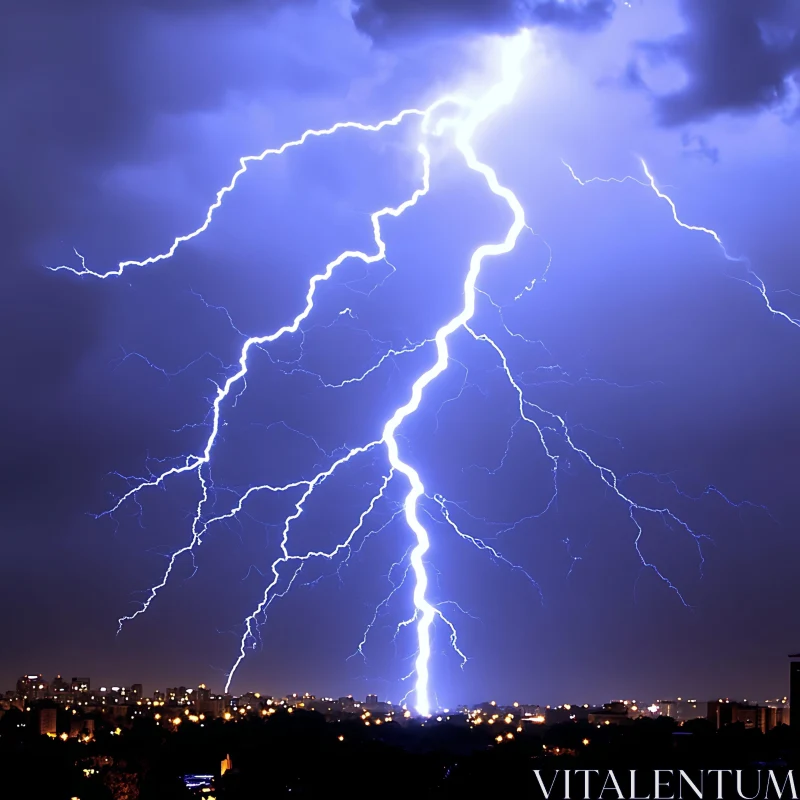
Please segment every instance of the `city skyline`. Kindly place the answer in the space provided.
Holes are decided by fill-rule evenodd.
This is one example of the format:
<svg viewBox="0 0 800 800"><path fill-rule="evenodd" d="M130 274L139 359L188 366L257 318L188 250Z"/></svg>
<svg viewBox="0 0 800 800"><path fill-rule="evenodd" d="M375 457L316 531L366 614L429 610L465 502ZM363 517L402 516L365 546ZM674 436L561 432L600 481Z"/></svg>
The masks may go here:
<svg viewBox="0 0 800 800"><path fill-rule="evenodd" d="M117 684L92 680L90 676L73 676L68 680L59 673L50 681L41 673L25 673L18 678L14 689L0 690L0 699L27 698L33 701L56 700L70 704L80 701L86 704L88 697L99 701L104 698L112 699L115 704L126 705L145 700L171 700L177 702L196 700L198 696L224 698L234 701L243 698L258 698L271 701L312 700L349 700L362 705L382 703L408 710L408 702L402 703L369 691L361 701L355 693L327 695L308 691L270 692L263 688L252 688L238 694L215 689L204 683L188 687L184 681L146 691L144 683ZM677 705L702 710L712 703L737 703L789 708L790 694L788 690L783 696L756 700L753 696L733 698L716 696L704 698L678 694L651 695L645 700L629 696L627 700L620 697L589 700L575 697L559 702L535 702L530 698L505 699L484 698L479 701L454 704L452 708L438 707L433 713L476 708L489 705L504 708L571 709L569 708L596 709L622 704L645 716L672 715L670 710ZM698 711L698 716L706 716Z"/></svg>
<svg viewBox="0 0 800 800"><path fill-rule="evenodd" d="M17 63L10 108L8 184L18 188L2 221L8 264L0 294L16 300L0 315L10 388L0 399L5 445L0 478L0 526L6 534L0 589L5 631L15 662L50 671L74 664L155 686L178 674L195 685L315 686L336 697L347 687L409 700L419 710L484 698L666 696L687 685L693 696L786 695L785 654L797 648L800 498L796 470L800 288L795 268L800 234L791 219L798 195L797 9L780 0L765 9L674 0L656 9L640 2L533 2L524 20L495 5L482 16L466 1L429 17L398 1L334 4L208 3L197 13L136 3L118 15L82 0L71 18L14 10L6 57ZM755 66L747 86L735 76L744 51ZM61 58L90 28L95 31L77 58ZM19 677L5 657L0 682Z"/></svg>
<svg viewBox="0 0 800 800"><path fill-rule="evenodd" d="M645 709L626 701L614 701L595 707L564 704L553 708L516 703L506 707L494 701L419 715L404 707L397 707L373 694L363 697L318 698L308 693L279 698L251 692L238 697L215 695L204 686L192 689L176 687L147 696L140 685L93 692L88 677L55 678L50 686L37 675L21 676L16 689L0 698L0 727L7 766L13 765L40 794L127 796L130 792L155 797L218 797L250 797L268 782L272 791L317 791L334 776L355 771L361 784L374 794L374 782L396 772L391 763L402 764L405 779L416 766L415 787L455 789L445 796L463 796L465 790L474 793L478 778L487 790L504 780L504 788L539 787L544 797L552 796L540 774L564 774L565 797L570 795L569 771L584 778L588 797L590 774L602 775L596 767L618 766L630 780L630 797L639 798L653 757L667 761L669 768L652 770L657 797L672 776L703 797L704 775L717 777L722 797L723 776L727 774L741 796L745 783L760 790L766 777L765 798L787 783L794 794L792 743L796 738L785 699L762 705L729 701L660 700ZM697 769L698 755L711 760L713 770ZM612 770L605 779L618 786ZM265 775L265 752L272 762Z"/></svg>

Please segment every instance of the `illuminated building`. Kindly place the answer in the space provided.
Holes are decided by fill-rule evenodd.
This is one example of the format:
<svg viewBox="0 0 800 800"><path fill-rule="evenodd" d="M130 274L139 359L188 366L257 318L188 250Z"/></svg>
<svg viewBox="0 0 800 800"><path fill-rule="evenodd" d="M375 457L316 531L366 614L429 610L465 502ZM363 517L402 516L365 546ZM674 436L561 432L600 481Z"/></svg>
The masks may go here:
<svg viewBox="0 0 800 800"><path fill-rule="evenodd" d="M707 719L713 723L717 729L718 729L732 722L732 704L727 700L712 700L707 703Z"/></svg>
<svg viewBox="0 0 800 800"><path fill-rule="evenodd" d="M800 709L800 654L789 655L790 661L790 689L789 702L790 710L795 708ZM797 727L800 727L800 712L796 715Z"/></svg>
<svg viewBox="0 0 800 800"><path fill-rule="evenodd" d="M194 691L183 686L172 688L166 688L166 700L168 705L189 705L191 693Z"/></svg>
<svg viewBox="0 0 800 800"><path fill-rule="evenodd" d="M377 695L373 694L368 694L362 707L370 712L379 714L386 713L390 713L393 709L392 703L385 701L379 701Z"/></svg>
<svg viewBox="0 0 800 800"><path fill-rule="evenodd" d="M614 701L614 702L606 704L600 709L593 709L588 715L588 723L598 725L611 725L632 724L633 720L629 715L628 703L620 701Z"/></svg>
<svg viewBox="0 0 800 800"><path fill-rule="evenodd" d="M708 701L707 718L719 729L727 725L740 723L747 729L754 729L765 733L778 725L786 724L784 709L779 707L740 703L726 699Z"/></svg>
<svg viewBox="0 0 800 800"><path fill-rule="evenodd" d="M212 695L206 691L203 696L198 696L195 701L194 705L195 709L198 714L203 714L209 717L221 717L225 710L230 708L230 700L221 695Z"/></svg>
<svg viewBox="0 0 800 800"><path fill-rule="evenodd" d="M780 725L789 725L790 721L790 717L789 708L785 705L770 705L764 708L766 724L765 730L769 730Z"/></svg>
<svg viewBox="0 0 800 800"><path fill-rule="evenodd" d="M248 707L246 706L256 707L259 703L268 699L272 699L255 692L249 692L238 697L238 705ZM310 695L304 695L304 697L299 699L299 704L302 704L303 700L309 699Z"/></svg>
<svg viewBox="0 0 800 800"><path fill-rule="evenodd" d="M677 720L677 706L678 704L676 700L658 700L655 704L658 708L658 715L665 717L670 717Z"/></svg>
<svg viewBox="0 0 800 800"><path fill-rule="evenodd" d="M38 717L39 731L40 735L56 736L57 711L56 708L40 708L38 712Z"/></svg>
<svg viewBox="0 0 800 800"><path fill-rule="evenodd" d="M49 693L49 683L43 679L42 675L26 675L18 679L16 686L17 694L21 697L33 700L47 697Z"/></svg>
<svg viewBox="0 0 800 800"><path fill-rule="evenodd" d="M682 700L679 698L676 708L676 719L679 721L685 721L691 719L701 718L706 716L707 710L704 703L698 703L697 699Z"/></svg>

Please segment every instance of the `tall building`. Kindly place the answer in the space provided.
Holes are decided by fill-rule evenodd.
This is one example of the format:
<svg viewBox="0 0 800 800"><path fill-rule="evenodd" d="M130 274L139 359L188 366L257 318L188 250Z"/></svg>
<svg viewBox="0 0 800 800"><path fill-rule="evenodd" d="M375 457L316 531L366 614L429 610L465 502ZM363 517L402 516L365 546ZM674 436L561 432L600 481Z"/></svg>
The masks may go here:
<svg viewBox="0 0 800 800"><path fill-rule="evenodd" d="M655 705L658 706L660 716L674 718L672 719L677 719L677 706L678 704L676 700L658 700Z"/></svg>
<svg viewBox="0 0 800 800"><path fill-rule="evenodd" d="M789 698L790 714L790 725L793 718L795 727L800 728L800 654L789 655L790 660L790 694Z"/></svg>
<svg viewBox="0 0 800 800"><path fill-rule="evenodd" d="M714 724L717 729L729 724L732 722L732 716L730 702L726 700L713 700L707 702L707 719Z"/></svg>
<svg viewBox="0 0 800 800"><path fill-rule="evenodd" d="M17 695L27 699L40 699L48 696L49 690L49 683L43 679L42 675L26 675L18 679L16 686Z"/></svg>
<svg viewBox="0 0 800 800"><path fill-rule="evenodd" d="M184 686L178 687L168 687L166 690L166 699L168 705L188 705L191 698L192 689L188 689Z"/></svg>
<svg viewBox="0 0 800 800"><path fill-rule="evenodd" d="M769 706L751 705L725 699L723 700L715 700L707 702L707 719L713 723L717 729L733 724L742 724L745 729L755 729L765 733L778 725L785 724L786 716L783 708Z"/></svg>
<svg viewBox="0 0 800 800"><path fill-rule="evenodd" d="M39 731L40 735L47 735L52 737L56 737L56 732L57 710L54 708L40 708L38 713Z"/></svg>

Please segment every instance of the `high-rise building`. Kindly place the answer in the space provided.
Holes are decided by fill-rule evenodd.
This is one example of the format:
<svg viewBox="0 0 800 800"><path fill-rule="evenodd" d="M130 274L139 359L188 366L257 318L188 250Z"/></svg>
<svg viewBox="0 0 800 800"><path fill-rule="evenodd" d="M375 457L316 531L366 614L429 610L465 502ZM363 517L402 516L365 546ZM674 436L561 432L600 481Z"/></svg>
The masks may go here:
<svg viewBox="0 0 800 800"><path fill-rule="evenodd" d="M765 726L766 730L769 730L780 725L788 725L790 720L789 710L786 705L780 705L776 706L769 706L764 709L766 723Z"/></svg>
<svg viewBox="0 0 800 800"><path fill-rule="evenodd" d="M670 717L677 720L677 700L658 700L655 705L658 707L658 714L663 717Z"/></svg>
<svg viewBox="0 0 800 800"><path fill-rule="evenodd" d="M714 724L717 729L731 723L731 716L729 702L722 700L710 700L707 704L707 719Z"/></svg>
<svg viewBox="0 0 800 800"><path fill-rule="evenodd" d="M191 689L188 690L185 686L166 688L166 699L168 705L187 705L190 701L190 697L193 690Z"/></svg>
<svg viewBox="0 0 800 800"><path fill-rule="evenodd" d="M230 701L226 701L224 696L218 695L209 695L202 699L198 699L195 705L195 709L198 714L203 714L209 717L221 717L226 710L230 710Z"/></svg>
<svg viewBox="0 0 800 800"><path fill-rule="evenodd" d="M71 688L73 692L90 692L90 681L89 677L73 677L71 680Z"/></svg>
<svg viewBox="0 0 800 800"><path fill-rule="evenodd" d="M746 729L755 729L765 733L778 725L785 724L786 718L783 708L742 703L725 699L711 701L707 702L707 718L719 729L727 725L740 724Z"/></svg>
<svg viewBox="0 0 800 800"><path fill-rule="evenodd" d="M18 679L16 686L17 695L27 699L38 699L46 697L49 691L49 683L43 679L42 675L25 675Z"/></svg>
<svg viewBox="0 0 800 800"><path fill-rule="evenodd" d="M54 708L40 708L38 713L39 729L40 735L47 735L53 737L56 735L56 730L57 710Z"/></svg>
<svg viewBox="0 0 800 800"><path fill-rule="evenodd" d="M366 696L365 705L368 706L373 706L378 704L378 696L375 694L369 694Z"/></svg>
<svg viewBox="0 0 800 800"><path fill-rule="evenodd" d="M789 655L790 660L790 693L789 697L790 717L790 725L793 717L795 726L800 728L800 654Z"/></svg>

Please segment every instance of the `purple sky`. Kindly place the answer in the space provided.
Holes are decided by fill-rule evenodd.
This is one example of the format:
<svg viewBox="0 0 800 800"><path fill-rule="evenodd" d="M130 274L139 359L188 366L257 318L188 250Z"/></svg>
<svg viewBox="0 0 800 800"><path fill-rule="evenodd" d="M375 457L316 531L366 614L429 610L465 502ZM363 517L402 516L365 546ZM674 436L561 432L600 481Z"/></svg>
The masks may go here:
<svg viewBox="0 0 800 800"><path fill-rule="evenodd" d="M117 624L164 570L164 554L188 542L198 483L183 477L98 521L127 486L115 473L145 476L147 461L202 450L206 429L172 430L203 421L215 389L238 357L242 340L218 306L248 335L272 332L299 313L310 276L345 249L370 249L369 213L407 198L420 181L415 126L317 140L252 168L225 202L208 231L165 262L104 280L45 270L44 265L79 264L73 246L95 271L164 251L175 236L195 229L240 158L344 119L375 122L454 90L474 91L496 77L497 36L531 25L534 37L519 94L475 137L478 154L519 197L531 228L514 253L488 267L482 287L504 306L507 326L544 346L511 341L507 350L531 400L565 416L578 443L620 476L643 470L675 481L635 475L623 487L639 503L671 509L703 536L703 562L691 535L649 519L640 549L680 591L691 609L638 559L628 513L577 455L563 456L558 503L494 542L542 588L455 538L445 525L430 522L432 596L461 605L452 615L469 662L463 670L438 631L432 685L443 704L483 700L598 701L618 696L743 696L760 700L786 694L785 655L798 649L800 491L797 487L800 328L773 314L709 236L676 227L667 204L636 182L577 185L562 158L582 177L643 177L638 158L645 159L685 222L718 230L730 254L747 256L778 309L800 317L797 69L800 65L800 13L791 1L571 2L511 3L375 0L351 9L346 3L129 3L123 12L93 0L61 4L13 2L0 39L0 98L4 109L1 220L4 246L0 310L5 373L0 409L4 445L0 457L0 601L5 631L0 681L5 688L24 672L91 674L98 683L207 684L219 690L238 650L242 620L260 599L290 501L258 500L238 524L213 526L192 564L184 560L150 609L115 636ZM279 362L294 359L331 382L363 373L389 348L428 337L455 312L470 252L505 235L509 214L457 157L442 147L433 162L431 196L385 230L390 268L349 263L324 290L302 337L254 355L246 393L229 414L213 467L219 514L252 482L309 478L323 451L370 441L428 363L424 354L391 362L355 389L327 390ZM376 693L399 700L415 643L403 633L393 645L392 626L409 615L411 583L398 592L361 657L347 660L390 585L386 574L412 541L400 519L368 541L343 569L324 561L270 609L260 649L247 656L233 689ZM485 538L546 506L552 479L535 435L517 424L514 401L491 354L464 336L453 343L455 362L402 432L401 444L430 489L462 505L460 524ZM296 530L296 547L328 546L352 526L386 462L376 455L321 492ZM512 301L546 264L553 250L547 281ZM136 352L170 373L201 359L173 379L125 354ZM490 307L476 321L497 333Z"/></svg>

